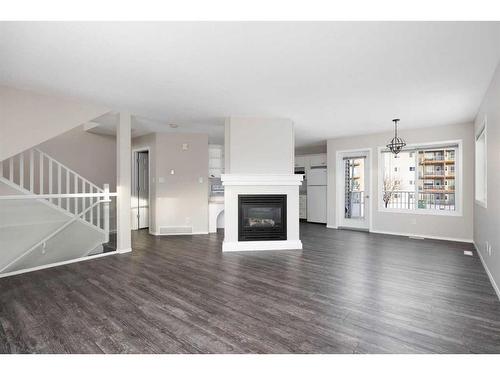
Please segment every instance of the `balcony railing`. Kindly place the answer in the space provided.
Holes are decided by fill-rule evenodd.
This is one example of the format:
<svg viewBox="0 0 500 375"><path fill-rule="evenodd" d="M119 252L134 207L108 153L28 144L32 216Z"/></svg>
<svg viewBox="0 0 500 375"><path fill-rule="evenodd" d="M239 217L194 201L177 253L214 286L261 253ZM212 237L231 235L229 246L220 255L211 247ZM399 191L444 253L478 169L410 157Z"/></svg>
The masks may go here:
<svg viewBox="0 0 500 375"><path fill-rule="evenodd" d="M406 209L410 210L417 209L421 209L453 211L455 210L455 193L444 190L441 192L426 192L404 191L398 191L384 192L383 197L383 203L385 208L398 209Z"/></svg>
<svg viewBox="0 0 500 375"><path fill-rule="evenodd" d="M364 216L365 200L364 191L350 191L346 193L345 200L346 198L345 205L345 218L363 218Z"/></svg>

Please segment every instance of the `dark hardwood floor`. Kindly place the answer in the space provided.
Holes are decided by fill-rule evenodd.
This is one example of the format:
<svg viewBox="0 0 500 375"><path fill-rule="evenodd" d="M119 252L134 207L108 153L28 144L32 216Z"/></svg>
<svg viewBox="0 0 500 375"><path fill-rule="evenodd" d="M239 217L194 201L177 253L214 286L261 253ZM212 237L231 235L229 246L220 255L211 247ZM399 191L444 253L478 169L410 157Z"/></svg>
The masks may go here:
<svg viewBox="0 0 500 375"><path fill-rule="evenodd" d="M327 229L323 226L303 223L301 227L304 251L221 253L222 234L166 237L153 237L142 231L133 233L134 252L0 279L0 352L75 353L422 353L500 353L500 304L475 251L473 257L465 256L463 250L474 250L469 244L427 240L416 240L400 237Z"/></svg>

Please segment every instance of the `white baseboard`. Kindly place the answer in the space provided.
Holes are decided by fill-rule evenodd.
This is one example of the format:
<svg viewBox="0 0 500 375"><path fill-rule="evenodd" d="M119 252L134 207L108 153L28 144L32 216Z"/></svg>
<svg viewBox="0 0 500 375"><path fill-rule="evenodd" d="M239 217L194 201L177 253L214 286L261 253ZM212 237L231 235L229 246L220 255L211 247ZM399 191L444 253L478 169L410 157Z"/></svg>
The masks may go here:
<svg viewBox="0 0 500 375"><path fill-rule="evenodd" d="M124 249L118 250L116 251L121 254L132 252L132 248L128 248Z"/></svg>
<svg viewBox="0 0 500 375"><path fill-rule="evenodd" d="M207 231L203 231L199 232L183 233L176 233L162 234L155 232L148 232L152 235L157 236L178 236L183 235L181 236L188 235L200 235L209 234L209 232Z"/></svg>
<svg viewBox="0 0 500 375"><path fill-rule="evenodd" d="M475 243L474 241L473 243L475 248L477 253L478 253L480 260L485 270L498 298L500 301L500 289L496 283L483 258L481 253Z"/></svg>
<svg viewBox="0 0 500 375"><path fill-rule="evenodd" d="M457 238L441 236L433 236L425 235L414 233L407 233L397 232L385 231L373 230L374 229L370 230L370 232L371 233L383 234L400 236L413 237L421 238L426 239L430 239L441 240L458 242L473 243L473 239L461 238Z"/></svg>
<svg viewBox="0 0 500 375"><path fill-rule="evenodd" d="M85 261L103 257L118 254L117 250L111 252L103 253L74 259L65 261L57 262L40 266L30 268L16 271L0 274L0 278L2 278L17 275L36 271L63 265Z"/></svg>
<svg viewBox="0 0 500 375"><path fill-rule="evenodd" d="M287 241L252 241L230 242L224 241L222 245L222 252L241 251L257 251L280 250L302 250L302 242L299 240L290 241L286 240Z"/></svg>
<svg viewBox="0 0 500 375"><path fill-rule="evenodd" d="M326 226L327 228L332 229L338 229L338 227L337 226L327 225Z"/></svg>

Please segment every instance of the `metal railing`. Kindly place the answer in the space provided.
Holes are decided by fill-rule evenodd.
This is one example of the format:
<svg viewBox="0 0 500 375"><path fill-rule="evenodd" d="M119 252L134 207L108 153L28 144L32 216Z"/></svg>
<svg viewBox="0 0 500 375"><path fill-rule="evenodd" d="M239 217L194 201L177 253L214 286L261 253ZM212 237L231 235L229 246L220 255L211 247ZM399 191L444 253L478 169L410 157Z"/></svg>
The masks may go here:
<svg viewBox="0 0 500 375"><path fill-rule="evenodd" d="M347 191L345 199L345 218L363 218L365 209L365 198L364 191Z"/></svg>
<svg viewBox="0 0 500 375"><path fill-rule="evenodd" d="M441 192L431 192L399 191L383 192L383 205L385 208L398 209L421 209L453 211L455 210L455 193L444 190Z"/></svg>

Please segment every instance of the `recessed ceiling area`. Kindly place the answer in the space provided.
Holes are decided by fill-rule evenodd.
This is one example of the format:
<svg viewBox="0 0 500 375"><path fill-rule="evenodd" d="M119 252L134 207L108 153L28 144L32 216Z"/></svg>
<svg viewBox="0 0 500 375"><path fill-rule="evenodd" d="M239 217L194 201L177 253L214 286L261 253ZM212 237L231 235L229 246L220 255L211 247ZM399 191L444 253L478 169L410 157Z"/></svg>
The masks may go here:
<svg viewBox="0 0 500 375"><path fill-rule="evenodd" d="M191 123L187 123L180 125L176 123L168 123L152 120L141 116L133 115L131 119L131 129L132 137L137 137L151 133L207 133L209 136L209 143L214 144L224 144L224 128L223 124L213 124ZM115 135L117 126L119 122L119 118L117 112L110 112L93 120L91 124L87 124L91 127L88 131L96 134Z"/></svg>
<svg viewBox="0 0 500 375"><path fill-rule="evenodd" d="M285 117L295 121L297 146L313 145L332 137L392 130L391 118L401 118L401 129L435 126L472 121L500 58L500 22L179 22L61 23L47 22L0 23L0 84L68 95L103 104L117 111L126 110L136 115L140 129L174 131L207 131L214 142L221 137L225 116ZM169 127L171 123L180 125L176 129Z"/></svg>

